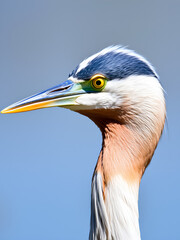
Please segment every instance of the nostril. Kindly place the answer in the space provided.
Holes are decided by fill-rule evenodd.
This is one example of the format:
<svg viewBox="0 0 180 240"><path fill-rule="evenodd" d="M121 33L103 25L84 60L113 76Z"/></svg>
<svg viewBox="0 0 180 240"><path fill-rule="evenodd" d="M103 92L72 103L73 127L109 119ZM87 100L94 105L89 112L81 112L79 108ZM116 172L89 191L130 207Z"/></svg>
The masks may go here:
<svg viewBox="0 0 180 240"><path fill-rule="evenodd" d="M60 87L49 92L48 94L54 93L57 92L61 92L69 89L70 87L71 86L68 86L64 87Z"/></svg>

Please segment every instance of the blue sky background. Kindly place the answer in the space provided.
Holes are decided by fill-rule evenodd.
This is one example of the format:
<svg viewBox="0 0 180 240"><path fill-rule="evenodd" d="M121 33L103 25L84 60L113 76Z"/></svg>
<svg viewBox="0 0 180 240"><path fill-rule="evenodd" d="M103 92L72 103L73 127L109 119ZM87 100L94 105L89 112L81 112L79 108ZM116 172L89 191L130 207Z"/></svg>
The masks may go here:
<svg viewBox="0 0 180 240"><path fill-rule="evenodd" d="M139 200L140 214L140 224L142 239L151 240L159 240L180 239L179 217L180 213L180 158L180 145L179 141L180 131L180 83L179 79L180 59L180 33L179 29L180 17L180 2L172 0L147 1L141 0L132 1L128 0L121 1L95 0L90 1L80 0L75 1L35 0L28 1L18 0L0 0L0 105L1 109L25 97L58 84L67 79L68 75L80 61L103 48L113 44L121 44L135 50L147 58L155 67L160 77L161 82L166 91L167 109L167 122L163 135L150 165L144 175L141 183ZM50 108L31 112L0 116L0 240L7 240L75 240L88 239L90 212L90 193L92 173L101 147L101 135L98 129L89 119L68 110L57 108Z"/></svg>

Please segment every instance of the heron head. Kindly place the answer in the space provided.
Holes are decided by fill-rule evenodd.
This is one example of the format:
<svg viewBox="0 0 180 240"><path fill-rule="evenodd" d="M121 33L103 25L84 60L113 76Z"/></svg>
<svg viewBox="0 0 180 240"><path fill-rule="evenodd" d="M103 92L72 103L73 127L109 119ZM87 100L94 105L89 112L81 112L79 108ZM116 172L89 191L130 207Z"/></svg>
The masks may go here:
<svg viewBox="0 0 180 240"><path fill-rule="evenodd" d="M15 113L50 107L62 107L70 109L92 117L93 113L97 116L102 116L108 118L121 118L122 122L128 119L134 118L138 112L144 113L142 112L151 108L150 103L154 101L158 102L159 98L163 98L162 90L158 80L158 76L153 68L143 57L128 49L117 46L111 46L95 54L81 62L69 76L68 80L57 86L22 100L4 109L1 113ZM154 106L155 110L159 111L157 106ZM148 104L142 105L143 102ZM114 111L116 114L112 115Z"/></svg>

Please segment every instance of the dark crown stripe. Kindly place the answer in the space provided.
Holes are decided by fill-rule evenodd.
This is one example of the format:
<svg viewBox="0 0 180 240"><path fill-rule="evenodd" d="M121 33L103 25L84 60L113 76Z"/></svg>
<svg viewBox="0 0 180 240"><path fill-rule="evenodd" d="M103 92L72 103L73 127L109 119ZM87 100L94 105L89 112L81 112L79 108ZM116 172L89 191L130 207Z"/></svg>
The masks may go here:
<svg viewBox="0 0 180 240"><path fill-rule="evenodd" d="M79 66L72 72L71 76L72 76L78 79L88 80L89 79L95 74L99 73L105 75L109 80L116 79L121 79L126 78L132 75L147 75L152 76L157 78L156 74L153 70L143 59L139 58L134 55L130 55L122 52L112 51L109 52L103 55L99 55L92 60L93 61L90 61L86 67L77 72Z"/></svg>

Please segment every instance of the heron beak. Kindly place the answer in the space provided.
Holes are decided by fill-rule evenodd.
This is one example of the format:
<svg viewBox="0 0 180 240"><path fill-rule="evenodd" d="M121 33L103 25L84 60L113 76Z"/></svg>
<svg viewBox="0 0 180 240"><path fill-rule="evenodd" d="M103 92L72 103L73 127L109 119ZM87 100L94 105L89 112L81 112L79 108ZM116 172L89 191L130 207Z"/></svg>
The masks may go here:
<svg viewBox="0 0 180 240"><path fill-rule="evenodd" d="M74 105L77 105L76 100L77 97L82 94L87 92L83 90L82 85L79 83L75 83L69 80L68 80L63 83L57 86L32 96L22 100L14 104L13 104L6 108L1 111L1 113L15 113L29 111L43 108L54 107L56 106L61 107L69 108Z"/></svg>

